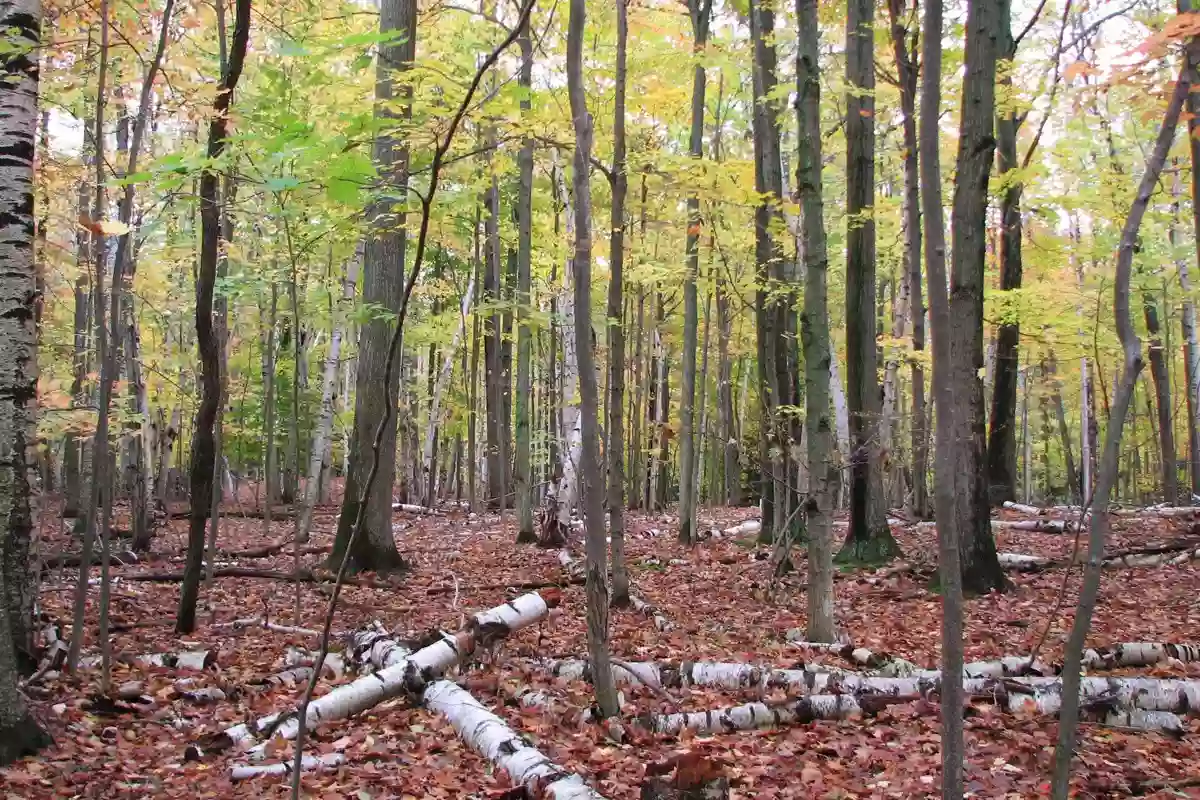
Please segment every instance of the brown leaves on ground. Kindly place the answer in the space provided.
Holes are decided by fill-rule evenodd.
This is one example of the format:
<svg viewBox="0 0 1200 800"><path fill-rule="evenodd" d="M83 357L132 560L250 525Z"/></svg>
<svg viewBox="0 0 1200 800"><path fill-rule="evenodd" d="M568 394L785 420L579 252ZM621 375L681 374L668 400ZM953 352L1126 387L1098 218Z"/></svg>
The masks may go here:
<svg viewBox="0 0 1200 800"><path fill-rule="evenodd" d="M628 724L626 743L614 744L599 725L580 726L580 715L591 703L590 686L547 677L531 659L585 654L584 587L566 585L542 593L557 605L547 622L500 642L462 675L471 691L556 763L583 776L608 798L636 798L645 779L663 766L728 777L734 798L932 798L940 793L939 723L935 700L889 705L862 719L705 737L657 738ZM284 669L287 648L315 646L308 637L252 627L241 631L209 625L211 611L202 609L197 633L179 638L172 629L179 584L123 581L113 583L114 653L129 655L209 648L220 652L216 667L202 671L145 667L126 657L113 664L113 686L139 680L145 701L106 711L94 704L98 669L30 688L36 710L55 736L55 747L0 772L4 797L183 798L285 797L287 780L271 777L231 784L228 770L237 753L204 753L202 760L185 760L185 748L233 724L296 704L303 685L260 685L261 680ZM612 611L612 652L622 660L728 660L789 666L814 656L786 644L785 631L805 625L804 555L796 552L797 573L773 584L770 563L752 541L713 536L692 550L677 544L673 516L627 514L627 557L632 578L642 595L675 623L666 633L637 610ZM489 608L518 593L503 587L564 579L555 551L516 546L511 513L502 532L497 517L450 510L440 516L393 515L397 544L414 568L400 586L346 586L333 628L344 631L377 621L396 634L417 637L432 628L456 630L471 612ZM476 798L512 796L509 781L463 744L443 719L398 699L315 731L309 745L316 753L343 752L348 762L337 770L304 775L306 796L319 798ZM1188 718L1192 735L1179 743L1151 734L1085 724L1075 781L1081 797L1200 796L1183 781L1200 777L1200 724ZM836 583L837 618L854 644L934 667L939 657L940 601L918 576L885 574L848 576ZM1173 567L1105 570L1091 645L1131 641L1186 641L1200 638L1200 564ZM1078 568L1071 572L1062 614L1050 619L1065 571L1013 575L1014 592L970 601L966 631L968 660L1028 653L1050 623L1041 659L1059 661L1079 586ZM1053 720L1007 714L980 702L968 716L968 790L982 798L1044 797L1057 729ZM202 601L222 621L257 616L285 625L319 628L330 587L301 584L301 616L294 619L295 587L274 579L220 578ZM627 684L628 714L717 708L762 698L697 686L663 693ZM264 547L291 533L293 522L223 518L221 547L228 552ZM1170 540L1184 533L1183 521L1116 519L1110 550ZM1057 558L1069 557L1074 536L999 530L999 549ZM68 627L75 570L54 568L44 576L41 609ZM180 568L187 520L173 520L155 539L156 568ZM318 568L336 522L336 508L319 509L304 567ZM935 559L934 533L906 527L894 531L910 559L927 565ZM70 551L78 541L55 520L46 519L43 552ZM701 512L702 527L722 529L753 515L748 509L710 509ZM262 559L224 558L223 563L291 571L291 547ZM539 689L550 701L542 710L523 708L513 699L522 689ZM1137 674L1200 677L1198 665L1167 664ZM220 687L227 699L209 705L188 701L189 692ZM97 591L92 591L85 646L95 653ZM134 564L113 569L116 577L150 568ZM351 677L323 678L317 693ZM834 654L818 658L845 667Z"/></svg>

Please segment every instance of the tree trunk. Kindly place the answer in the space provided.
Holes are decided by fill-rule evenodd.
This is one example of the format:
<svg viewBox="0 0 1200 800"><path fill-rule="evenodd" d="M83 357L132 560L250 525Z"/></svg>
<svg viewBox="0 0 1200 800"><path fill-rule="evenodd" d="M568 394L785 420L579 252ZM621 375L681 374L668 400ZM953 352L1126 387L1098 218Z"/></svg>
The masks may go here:
<svg viewBox="0 0 1200 800"><path fill-rule="evenodd" d="M956 406L949 364L949 303L946 290L946 247L940 164L940 128L943 16L942 0L926 0L923 19L922 60L923 75L920 95L919 163L925 246L924 254L931 318L933 362L932 386L936 416L934 501L936 517L944 523L938 526L938 566L942 600L941 655L943 682L941 697L942 800L959 800L963 797L964 737L962 709L965 697L961 689L964 665L962 584L958 533L951 522L956 520L957 505L966 501L958 493L958 475L950 461L955 444L952 438Z"/></svg>
<svg viewBox="0 0 1200 800"><path fill-rule="evenodd" d="M187 556L176 622L176 632L189 633L194 630L207 524L211 506L216 458L214 435L214 426L220 401L220 356L213 326L213 303L220 238L219 178L214 166L225 149L228 131L228 110L244 63L249 37L251 0L235 0L235 24L228 62L223 72L213 104L214 115L209 127L206 167L202 170L200 179L201 249L196 281L196 322L197 344L201 362L201 398L192 439L190 474L191 508Z"/></svg>
<svg viewBox="0 0 1200 800"><path fill-rule="evenodd" d="M1020 333L1018 310L1008 306L1012 303L1001 295L1002 320L997 332L991 411L986 450L989 500L995 507L1016 498L1016 396ZM1007 108L995 119L997 165L1004 187L1000 205L1001 224L999 238L1000 288L1002 292L1014 292L1022 287L1022 225L1020 204L1023 186L1020 180L1005 178L1006 174L1018 169L1017 134L1022 119L1015 109ZM1006 6L999 11L997 58L1011 62L1015 55L1010 9ZM1005 91L1012 92L1012 69L1002 70L999 82Z"/></svg>
<svg viewBox="0 0 1200 800"><path fill-rule="evenodd" d="M477 471L479 462L478 455L477 426L478 418L478 377L481 331L481 315L477 313L472 316L472 326L470 367L467 390L468 402L468 439L467 450L468 454L467 473L469 506L472 512L479 512ZM482 284L482 267L480 233L481 207L476 203L472 232L473 250L473 281L476 288L476 308L481 298Z"/></svg>
<svg viewBox="0 0 1200 800"><path fill-rule="evenodd" d="M831 516L833 493L839 479L834 449L829 396L831 352L827 299L828 254L823 215L822 156L822 134L820 128L820 86L818 0L797 0L798 37L797 74L798 163L797 182L803 213L802 241L805 266L804 306L800 321L805 363L806 414L805 418L809 471L809 495L805 506L809 549L808 624L806 635L809 641L832 642L835 638Z"/></svg>
<svg viewBox="0 0 1200 800"><path fill-rule="evenodd" d="M1061 391L1061 383L1057 376L1057 362L1054 354L1051 350L1047 357L1045 368L1051 383L1051 392L1060 440L1063 451L1070 491L1074 496L1074 502L1082 506L1087 502L1087 498L1080 493L1080 485L1076 471L1073 449L1068 425L1065 406ZM1018 387L1021 382L1020 374L1018 370Z"/></svg>
<svg viewBox="0 0 1200 800"><path fill-rule="evenodd" d="M580 460L583 443L582 435L579 387L581 378L577 354L577 338L573 333L578 325L577 293L572 291L577 274L569 262L564 268L564 282L559 297L559 314L562 320L562 370L559 385L561 394L559 435L563 438L560 448L561 470L556 495L559 522L565 526L570 526L571 514L579 500ZM572 199L567 193L563 170L557 172L557 183L566 222L566 233L569 241L574 242L577 237L576 229L578 214L572 207Z"/></svg>
<svg viewBox="0 0 1200 800"><path fill-rule="evenodd" d="M331 563L338 564L349 542L362 502L366 501L362 532L355 537L349 565L356 570L391 571L405 569L407 564L397 551L392 531L392 494L395 481L397 422L388 412L399 391L399 369L392 370L389 385L378 386L385 374L392 340L392 322L375 318L363 325L360 336L351 458ZM398 115L392 108L393 98L407 99L412 91L405 84L395 85L396 74L408 71L415 57L417 8L415 0L384 0L381 6L380 31L390 42L381 45L376 80L376 119L385 123L384 131L376 136L373 157L387 192L373 200L366 213L373 229L364 250L363 303L374 303L394 312L401 307L404 295L405 234L403 214L393 213L394 195L403 196L408 179L408 149L390 130ZM362 497L362 485L378 425L388 417L378 449L378 471L369 497ZM411 111L406 107L402 115L407 118Z"/></svg>
<svg viewBox="0 0 1200 800"><path fill-rule="evenodd" d="M918 88L918 72L916 54L919 26L916 18L916 4L910 12L906 0L888 0L894 59L896 63L900 90L904 152L903 164L904 186L903 215L904 246L903 267L907 275L909 301L907 306L912 325L911 341L914 353L911 363L912 400L910 410L911 452L911 476L910 511L916 518L925 518L930 514L926 474L928 461L924 375L922 356L925 346L925 311L922 288L922 245L916 105Z"/></svg>
<svg viewBox="0 0 1200 800"><path fill-rule="evenodd" d="M534 162L534 143L532 137L523 140L518 156L519 190L516 208L518 235L516 291L517 337L514 484L519 544L536 540L533 517L533 494L531 466L532 366L532 348L533 332L529 324L531 309L532 211ZM528 92L532 91L533 48L527 21L518 39L522 59L518 83ZM532 104L527 93L521 99L522 115L531 114Z"/></svg>
<svg viewBox="0 0 1200 800"><path fill-rule="evenodd" d="M846 338L847 342L847 393L850 421L850 526L839 560L874 563L890 560L901 552L886 523L887 499L884 495L880 443L880 397L876 364L876 255L874 209L874 107L875 68L873 31L874 5L873 0L849 0L847 19L846 76L847 208Z"/></svg>
<svg viewBox="0 0 1200 800"><path fill-rule="evenodd" d="M693 544L694 532L691 527L696 499L693 462L695 458L694 405L696 389L696 358L698 323L698 305L697 286L700 230L701 226L699 196L692 191L687 198L687 227L685 239L684 310L681 395L680 404L680 462L679 541L686 544ZM698 160L703 159L706 71L700 60L706 49L712 0L687 0L693 35L693 56L696 60L693 71L689 157Z"/></svg>
<svg viewBox="0 0 1200 800"><path fill-rule="evenodd" d="M606 542L604 519L604 502L599 483L600 465L596 377L592 347L591 306L591 235L590 156L592 136L592 120L586 105L582 58L586 0L571 0L568 23L566 66L569 98L575 133L574 174L573 178L575 231L573 266L574 278L574 340L580 396L579 413L582 442L579 467L582 474L583 504L586 534L588 648L593 671L596 701L602 717L612 717L619 713L618 699L612 675L608 639L608 600Z"/></svg>
<svg viewBox="0 0 1200 800"><path fill-rule="evenodd" d="M88 405L85 387L88 370L90 291L88 252L89 233L81 225L76 232L76 264L79 272L74 285L73 367L71 390L71 401L74 408ZM75 432L69 430L64 439L64 518L77 518L82 510L86 479L83 455L84 439ZM89 195L86 180L80 179L78 187L78 216L88 215ZM88 160L86 156L92 141L89 124L84 120L84 162Z"/></svg>
<svg viewBox="0 0 1200 800"><path fill-rule="evenodd" d="M459 319L450 347L437 374L430 396L430 403L422 459L422 470L425 488L424 503L426 507L434 508L436 498L434 491L436 480L435 446L437 439L437 434L442 424L441 403L451 376L454 359L463 336L467 318L470 313L471 304L475 291L473 276L460 302Z"/></svg>
<svg viewBox="0 0 1200 800"><path fill-rule="evenodd" d="M1186 258L1179 263L1179 277L1184 296L1182 319L1183 336L1185 347L1185 377L1187 385L1188 430L1191 482L1191 491L1194 496L1200 496L1200 346L1197 342L1197 328L1195 304L1191 298L1191 282ZM1193 227L1196 237L1197 256L1200 261L1200 96L1193 92L1187 96L1189 143L1191 163L1191 188ZM1194 38L1188 43L1186 51L1187 62L1193 71L1200 69L1200 39ZM1179 0L1178 7L1181 12L1191 10L1191 0Z"/></svg>
<svg viewBox="0 0 1200 800"><path fill-rule="evenodd" d="M958 475L957 502L954 529L958 530L964 591L975 595L1003 589L1007 583L998 561L989 523L984 395L979 376L983 363L983 301L985 276L987 188L993 159L994 142L992 133L995 110L995 76L1003 9L981 2L970 5L966 57L966 83L964 87L951 228L953 239L948 314L947 390L955 393L956 410L951 428L953 442L950 459L945 465ZM939 426L945 423L939 414Z"/></svg>
<svg viewBox="0 0 1200 800"><path fill-rule="evenodd" d="M318 502L321 483L321 475L330 441L336 396L337 371L346 321L356 297L360 252L356 252L347 264L343 284L342 298L333 321L329 349L324 363L322 379L322 396L318 420L314 428L311 447L302 508L297 522L296 543L308 542L314 509Z"/></svg>
<svg viewBox="0 0 1200 800"><path fill-rule="evenodd" d="M1150 288L1143 292L1143 308L1149 343L1149 364L1154 387L1158 426L1159 456L1162 477L1163 499L1168 505L1178 504L1179 496L1171 391L1159 321L1157 300Z"/></svg>
<svg viewBox="0 0 1200 800"><path fill-rule="evenodd" d="M1133 326L1130 310L1130 281L1139 228L1175 137L1175 129L1196 72L1189 59L1181 71L1152 152L1148 157L1135 199L1130 207L1119 244L1114 289L1114 316L1124 355L1123 371L1115 396L1099 472L1088 538L1088 558L1072 628L1065 652L1059 731L1051 790L1054 800L1067 800L1079 713L1080 674L1084 648L1099 591L1102 561L1109 524L1109 500L1117 477L1119 449L1126 416L1143 363L1141 345Z"/></svg>
<svg viewBox="0 0 1200 800"><path fill-rule="evenodd" d="M278 456L275 430L277 353L276 336L278 305L278 286L273 275L271 279L269 308L263 344L262 362L264 409L264 473L263 536L269 538L272 506L278 501Z"/></svg>
<svg viewBox="0 0 1200 800"><path fill-rule="evenodd" d="M0 19L10 47L3 58L6 78L0 85L0 147L6 155L0 167L0 259L5 266L0 285L0 340L4 347L4 370L0 371L0 547L4 550L0 571L0 637L0 765L6 765L47 745L50 739L30 714L18 685L19 669L32 658L32 618L34 591L29 558L33 527L31 508L30 463L36 432L37 365L36 358L36 275L34 236L34 170L38 88L38 56L41 46L41 6L36 0L5 0L0 3Z"/></svg>
<svg viewBox="0 0 1200 800"><path fill-rule="evenodd" d="M92 441L92 474L85 513L86 519L81 555L81 564L89 564L98 526L111 508L112 475L109 469L109 414L116 361L110 351L110 340L104 304L104 281L109 243L100 225L106 213L106 179L104 116L106 105L110 21L108 0L101 0L99 12L101 37L93 129L95 146L91 249L94 272L93 294L97 355L100 366L97 421ZM20 563L27 560L16 552L9 554L6 549L4 568L9 595L7 599L9 626L16 653L32 652L29 616L24 610L32 607L30 600L14 594L18 589L29 585L28 579L19 577L8 558L15 556ZM74 597L72 636L68 656L68 667L72 672L76 668L82 643L90 569L80 569ZM119 264L114 264L114 281L109 294L119 302L120 288ZM101 527L102 545L102 561L106 559L107 530ZM102 595L107 591L107 584L102 575ZM114 303L114 312L120 308Z"/></svg>
<svg viewBox="0 0 1200 800"><path fill-rule="evenodd" d="M606 454L608 473L607 495L613 586L611 602L616 605L627 604L629 597L629 576L625 561L624 546L625 465L624 460L625 331L623 323L612 322L622 319L623 307L625 208L627 189L625 127L626 69L628 29L627 22L627 0L616 0L617 28L617 42L613 131L612 195L610 217L610 280L607 309L609 338L608 347L609 411L607 423L608 439Z"/></svg>

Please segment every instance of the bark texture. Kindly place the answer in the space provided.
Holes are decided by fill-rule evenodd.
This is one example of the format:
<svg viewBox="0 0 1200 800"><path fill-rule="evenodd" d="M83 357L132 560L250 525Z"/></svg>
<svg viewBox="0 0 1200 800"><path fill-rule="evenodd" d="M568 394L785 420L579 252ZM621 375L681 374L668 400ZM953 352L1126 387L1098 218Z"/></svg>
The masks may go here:
<svg viewBox="0 0 1200 800"><path fill-rule="evenodd" d="M875 61L873 28L875 4L872 0L848 0L846 50L847 235L846 312L847 390L850 430L850 528L839 559L857 562L882 563L900 553L887 525L880 445L880 391L877 374L876 259L874 208L875 169L874 120Z"/></svg>
<svg viewBox="0 0 1200 800"><path fill-rule="evenodd" d="M375 140L373 158L386 188L384 194L373 200L366 214L371 226L365 246L363 276L363 302L397 312L403 304L406 237L404 226L409 151L398 138L395 100L408 98L412 89L396 80L410 68L415 56L417 10L415 0L385 0L380 7L380 32L390 38L380 49L375 89L375 118L382 127ZM396 344L392 322L376 317L361 327L355 388L355 414L351 437L349 467L331 564L338 564L350 541L362 498L364 478L379 421L384 418L398 394L400 369L392 370L388 385L380 387L392 344ZM391 525L392 494L396 470L397 419L389 419L378 447L378 473L366 502L363 531L354 540L349 564L353 570L396 571L407 567L396 548Z"/></svg>
<svg viewBox="0 0 1200 800"><path fill-rule="evenodd" d="M37 301L35 257L34 168L39 76L38 51L41 41L41 6L37 0L6 0L0 3L0 26L6 31L7 47L2 59L6 80L0 82L0 212L0 340L4 347L0 377L0 598L5 607L0 610L0 765L6 765L47 745L50 739L33 719L18 688L18 671L22 661L32 661L32 617L33 585L28 555L33 527L30 484L36 424L36 393L37 377L35 307Z"/></svg>
<svg viewBox="0 0 1200 800"><path fill-rule="evenodd" d="M586 10L585 0L571 0L568 23L567 64L568 91L575 135L573 174L575 230L573 269L574 285L575 329L566 333L574 338L579 384L579 412L581 439L580 466L586 541L586 577L587 619L589 654L596 667L596 702L603 717L615 716L619 711L617 696L611 673L608 633L607 551L604 518L604 500L600 470L597 385L592 340L591 313L591 226L590 159L593 125L586 103L582 57Z"/></svg>
<svg viewBox="0 0 1200 800"><path fill-rule="evenodd" d="M190 477L191 515L189 525L188 549L175 629L182 634L194 631L207 523L211 506L216 459L214 430L220 394L220 357L213 324L213 299L219 253L220 213L218 198L218 175L213 166L226 148L228 129L228 112L236 85L241 74L249 39L251 0L237 0L235 7L235 24L228 61L219 83L209 127L207 154L208 160L200 178L201 250L196 285L196 322L197 344L200 356L202 397L197 413L192 442Z"/></svg>
<svg viewBox="0 0 1200 800"><path fill-rule="evenodd" d="M806 529L809 541L808 638L814 641L833 641L835 634L831 521L833 494L839 478L833 443L833 425L830 413L830 375L831 353L827 297L828 260L823 201L820 111L819 31L817 0L797 0L798 37L797 76L798 157L797 180L803 215L802 240L805 272L804 305L800 320L805 366L806 410L805 423L809 471L809 496L805 503Z"/></svg>

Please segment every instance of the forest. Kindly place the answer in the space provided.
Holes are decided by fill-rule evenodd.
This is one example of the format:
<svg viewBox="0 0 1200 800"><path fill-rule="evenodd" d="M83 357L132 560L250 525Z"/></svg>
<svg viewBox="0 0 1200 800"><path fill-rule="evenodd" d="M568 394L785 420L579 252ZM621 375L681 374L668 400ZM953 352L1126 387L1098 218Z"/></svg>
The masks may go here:
<svg viewBox="0 0 1200 800"><path fill-rule="evenodd" d="M0 788L9 798L232 797L720 800L726 798L1200 797L1200 343L1192 269L1200 270L1200 11L1178 0L0 0Z"/></svg>

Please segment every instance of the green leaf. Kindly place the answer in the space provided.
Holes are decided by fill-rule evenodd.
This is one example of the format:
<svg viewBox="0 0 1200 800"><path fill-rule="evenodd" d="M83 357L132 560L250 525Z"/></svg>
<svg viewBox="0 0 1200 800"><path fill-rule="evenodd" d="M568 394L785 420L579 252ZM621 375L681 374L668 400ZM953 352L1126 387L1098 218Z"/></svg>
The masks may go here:
<svg viewBox="0 0 1200 800"><path fill-rule="evenodd" d="M330 166L329 178L326 187L328 197L333 201L344 205L357 206L362 204L361 191L371 184L375 176L375 171L372 162L365 154L355 151L340 154Z"/></svg>
<svg viewBox="0 0 1200 800"><path fill-rule="evenodd" d="M265 184L266 188L273 192L280 192L296 188L300 185L300 181L293 176L282 176L280 177L271 177L266 179Z"/></svg>

